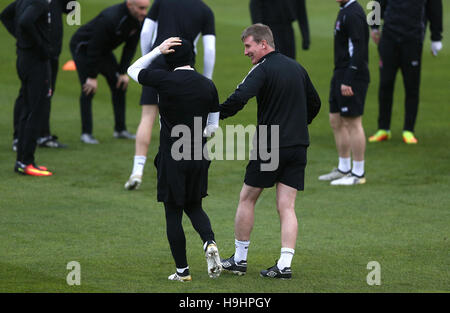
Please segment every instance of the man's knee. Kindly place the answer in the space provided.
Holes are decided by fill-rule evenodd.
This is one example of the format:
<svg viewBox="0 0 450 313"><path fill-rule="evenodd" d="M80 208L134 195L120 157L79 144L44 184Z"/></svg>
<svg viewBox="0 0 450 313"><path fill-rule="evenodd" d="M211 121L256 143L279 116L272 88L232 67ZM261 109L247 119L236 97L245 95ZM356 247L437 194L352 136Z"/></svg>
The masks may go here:
<svg viewBox="0 0 450 313"><path fill-rule="evenodd" d="M343 122L341 117L339 113L330 113L329 118L330 125L333 130L338 130L343 126Z"/></svg>

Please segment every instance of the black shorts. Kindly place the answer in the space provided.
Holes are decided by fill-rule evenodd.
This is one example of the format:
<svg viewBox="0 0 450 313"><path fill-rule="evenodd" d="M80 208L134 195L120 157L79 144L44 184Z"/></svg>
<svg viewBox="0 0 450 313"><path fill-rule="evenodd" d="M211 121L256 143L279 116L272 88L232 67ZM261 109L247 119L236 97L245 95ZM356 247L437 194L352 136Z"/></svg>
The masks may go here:
<svg viewBox="0 0 450 313"><path fill-rule="evenodd" d="M155 88L147 86L143 86L142 91L140 102L140 105L155 105L159 103L159 98L157 90ZM169 70L169 67L167 65L163 56L160 56L154 60L147 69L158 69Z"/></svg>
<svg viewBox="0 0 450 313"><path fill-rule="evenodd" d="M334 74L331 83L329 100L330 106L330 113L340 113L341 116L348 117L353 117L362 116L364 111L364 105L369 83L368 82L355 80L352 85L352 89L354 93L354 96L348 97L342 95L341 90L341 85L342 85L345 73L345 70L338 70L334 72Z"/></svg>
<svg viewBox="0 0 450 313"><path fill-rule="evenodd" d="M203 198L207 196L208 178L208 170L211 162L208 160L183 160L177 161L172 158L170 151L162 151L160 150L156 156L154 162L157 172L157 201L166 203L170 202L182 207L190 203L199 203Z"/></svg>
<svg viewBox="0 0 450 313"><path fill-rule="evenodd" d="M270 163L270 161L263 161L258 158L257 160L250 160L247 166L244 182L249 186L261 188L268 188L273 186L278 182L282 183L298 190L304 190L304 181L305 169L307 161L307 146L296 145L298 146L286 147L278 149L279 155L279 163L277 168L273 171L261 171L261 165L265 163Z"/></svg>

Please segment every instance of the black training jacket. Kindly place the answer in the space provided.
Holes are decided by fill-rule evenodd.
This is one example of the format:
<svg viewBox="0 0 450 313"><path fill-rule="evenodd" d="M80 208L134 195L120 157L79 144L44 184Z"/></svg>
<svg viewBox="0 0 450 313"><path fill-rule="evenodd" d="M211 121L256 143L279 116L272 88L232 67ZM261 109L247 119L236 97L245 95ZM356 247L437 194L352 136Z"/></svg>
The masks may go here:
<svg viewBox="0 0 450 313"><path fill-rule="evenodd" d="M41 57L41 59L48 59L50 56L51 47L50 46L50 29L51 17L47 0L17 0L14 10L14 24L9 23L7 29L15 35L17 40L16 44L18 49L30 51ZM11 15L12 9L10 5L8 8L7 15Z"/></svg>
<svg viewBox="0 0 450 313"><path fill-rule="evenodd" d="M54 0L50 2L49 6L51 22L50 29L50 34L51 56L53 57L57 57L60 55L62 48L63 28L62 13L69 13L69 10L67 8L67 4L72 0ZM0 15L0 19L9 32L16 38L16 29L14 21L16 14L16 9L17 1L14 1L4 9L4 11Z"/></svg>
<svg viewBox="0 0 450 313"><path fill-rule="evenodd" d="M336 22L334 32L334 56L335 70L345 70L344 79L343 83L351 87L354 80L369 82L370 78L368 66L368 60L369 28L366 19L366 15L363 9L359 3L356 1L342 6L339 12Z"/></svg>
<svg viewBox="0 0 450 313"><path fill-rule="evenodd" d="M294 60L277 52L271 52L261 59L251 70L234 92L220 107L220 118L223 119L234 115L243 108L250 98L257 96L257 119L258 125L279 125L279 147L286 147L298 145L309 146L308 125L318 113L321 105L321 101L305 69ZM270 143L270 130L268 130L268 139Z"/></svg>
<svg viewBox="0 0 450 313"><path fill-rule="evenodd" d="M122 54L119 71L120 74L125 74L135 53L140 36L140 32L142 27L141 23L130 14L125 2L112 6L102 11L99 15L89 22L78 29L71 39L71 46L76 46L76 54L84 50L87 56L88 63L87 67L89 70L88 77L92 78L96 78L99 72L99 66L103 57L107 55L123 43L125 43Z"/></svg>
<svg viewBox="0 0 450 313"><path fill-rule="evenodd" d="M442 0L374 0L380 3L381 7L381 15L384 20L383 28L383 32L399 42L413 40L424 40L427 22L430 21L431 40L436 41L442 40L443 18L443 13ZM372 28L378 28L375 24Z"/></svg>

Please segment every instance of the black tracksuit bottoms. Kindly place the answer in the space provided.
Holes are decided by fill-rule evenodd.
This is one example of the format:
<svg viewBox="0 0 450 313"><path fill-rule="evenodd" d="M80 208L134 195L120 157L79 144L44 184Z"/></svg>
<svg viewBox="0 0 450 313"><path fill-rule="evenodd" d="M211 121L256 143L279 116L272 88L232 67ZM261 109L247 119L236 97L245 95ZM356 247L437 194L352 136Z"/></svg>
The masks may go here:
<svg viewBox="0 0 450 313"><path fill-rule="evenodd" d="M50 66L49 61L40 59L38 55L31 50L27 50L17 49L17 70L21 81L23 101L21 101L19 110L20 114L18 125L18 135L17 160L27 165L35 163L34 155L36 148L36 141L41 127L42 117L44 113L44 105L49 94L50 88Z"/></svg>
<svg viewBox="0 0 450 313"><path fill-rule="evenodd" d="M114 130L119 132L125 130L126 130L125 121L125 103L126 91L122 90L122 88L116 88L117 81L119 74L119 66L113 53L112 52L103 58L99 67L100 71L100 74L104 75L111 91L115 122ZM81 90L80 101L80 105L82 128L82 133L92 134L93 130L92 105L93 94L87 95ZM81 86L83 86L88 77L87 58L84 47L77 49L75 44L71 44L71 52L76 65Z"/></svg>
<svg viewBox="0 0 450 313"><path fill-rule="evenodd" d="M194 228L200 236L203 243L210 240L214 240L214 236L208 215L206 213L202 208L201 200L200 202L187 204L185 208L177 206L173 203L165 202L166 228L167 235L171 251L177 268L184 268L188 266L186 254L186 241L182 223L183 210L188 215Z"/></svg>
<svg viewBox="0 0 450 313"><path fill-rule="evenodd" d="M379 44L380 64L379 106L379 112L378 125L379 129L390 130L394 87L397 72L399 68L402 73L405 92L405 108L404 129L413 132L418 111L419 101L419 95L423 42L418 40L413 40L405 42L397 42L387 34L383 34Z"/></svg>
<svg viewBox="0 0 450 313"><path fill-rule="evenodd" d="M51 135L50 128L51 97L55 93L56 80L58 72L59 66L59 57L55 57L50 59L51 79L51 93L50 97L45 97L43 105L43 111L40 131L38 133L38 137L46 137ZM18 132L20 116L23 100L24 102L23 90L23 86L21 86L18 97L17 97L14 108L14 129L13 138L18 140Z"/></svg>

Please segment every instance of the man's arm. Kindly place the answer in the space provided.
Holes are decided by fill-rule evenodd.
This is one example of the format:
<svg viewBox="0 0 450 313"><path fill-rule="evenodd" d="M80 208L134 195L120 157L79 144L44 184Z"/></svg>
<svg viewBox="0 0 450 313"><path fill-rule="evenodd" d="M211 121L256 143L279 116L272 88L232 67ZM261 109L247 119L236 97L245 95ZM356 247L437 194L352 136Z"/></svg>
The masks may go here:
<svg viewBox="0 0 450 313"><path fill-rule="evenodd" d="M297 0L297 4L296 2L297 8L297 17L300 30L300 31L302 35L302 49L304 50L308 50L310 45L310 34L309 25L306 6L306 1L304 0Z"/></svg>
<svg viewBox="0 0 450 313"><path fill-rule="evenodd" d="M139 41L140 35L139 31L138 31L130 37L128 39L125 44L123 48L122 55L119 67L119 74L124 75L122 74L126 74L128 68L136 52L137 46Z"/></svg>
<svg viewBox="0 0 450 313"><path fill-rule="evenodd" d="M260 64L255 65L249 73L244 79L242 83L238 85L237 89L234 92L225 102L220 105L220 118L223 119L234 115L243 108L248 101L253 97L256 96L263 85L265 80L265 73L262 69Z"/></svg>
<svg viewBox="0 0 450 313"><path fill-rule="evenodd" d="M430 22L431 40L432 42L431 49L434 56L437 56L438 52L442 49L442 44L443 18L443 11L442 0L428 0L426 4L426 12L427 18Z"/></svg>
<svg viewBox="0 0 450 313"><path fill-rule="evenodd" d="M16 2L14 1L5 8L0 14L0 19L10 34L16 37L15 32L15 24L14 22L16 10Z"/></svg>
<svg viewBox="0 0 450 313"><path fill-rule="evenodd" d="M216 39L215 35L205 35L203 36L204 58L204 64L203 75L208 78L212 79L214 69L215 61L215 56L216 52L215 45Z"/></svg>
<svg viewBox="0 0 450 313"><path fill-rule="evenodd" d="M156 37L156 32L158 23L150 18L146 18L144 22L140 36L140 40L141 50L142 55L146 55L150 52L154 37Z"/></svg>
<svg viewBox="0 0 450 313"><path fill-rule="evenodd" d="M344 76L343 84L347 86L352 86L353 81L356 74L358 70L364 67L364 58L363 54L364 46L364 32L367 31L367 24L363 21L357 17L353 15L348 15L346 19L345 26L350 41L353 46L353 53L351 56L349 67L347 69ZM350 94L347 96L351 96Z"/></svg>
<svg viewBox="0 0 450 313"><path fill-rule="evenodd" d="M128 74L132 79L141 84L149 85L153 85L156 80L151 76L151 72L166 72L159 70L147 70L148 66L159 56L162 54L167 54L175 52L172 47L177 45L181 45L181 40L177 37L172 37L167 39L159 46L154 49L148 54L140 58L128 68Z"/></svg>
<svg viewBox="0 0 450 313"><path fill-rule="evenodd" d="M319 113L321 106L321 100L318 93L317 92L308 75L305 70L305 86L307 102L307 123L310 124L317 115Z"/></svg>
<svg viewBox="0 0 450 313"><path fill-rule="evenodd" d="M380 19L380 24L377 24L371 25L371 34L370 32L371 37L375 43L377 45L378 45L381 37L380 27L381 25L381 21ZM383 19L384 17L384 13L386 9L388 1L389 0L375 0L373 1L378 2L381 11L380 14L380 18Z"/></svg>

